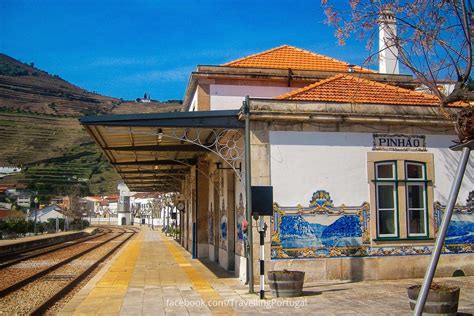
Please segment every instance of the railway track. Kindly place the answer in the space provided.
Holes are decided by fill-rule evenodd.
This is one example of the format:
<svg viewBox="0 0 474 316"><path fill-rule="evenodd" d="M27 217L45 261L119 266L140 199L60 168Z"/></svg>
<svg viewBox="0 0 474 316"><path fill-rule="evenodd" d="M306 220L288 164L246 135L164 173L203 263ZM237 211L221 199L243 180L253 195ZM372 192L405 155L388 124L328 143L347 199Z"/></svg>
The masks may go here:
<svg viewBox="0 0 474 316"><path fill-rule="evenodd" d="M104 234L101 238L85 241L81 245L81 249L72 252L70 256L61 259L42 269L30 269L34 264L42 261L37 258L47 258L55 255L54 251L32 259L28 259L7 268L0 269L0 314L26 314L41 315L74 288L92 272L100 264L137 233L132 229L120 229L114 228L108 233ZM59 249L58 252L72 251L74 246ZM19 272L23 270L27 271L26 276ZM14 278L8 278L7 274L13 274ZM88 243L88 247L84 247L84 243Z"/></svg>
<svg viewBox="0 0 474 316"><path fill-rule="evenodd" d="M8 267L23 261L47 254L52 252L70 247L86 241L93 240L98 238L106 234L111 232L111 229L107 228L106 229L102 229L97 233L93 235L80 238L64 242L59 242L52 244L36 247L32 249L27 249L14 252L4 255L0 256L0 269Z"/></svg>

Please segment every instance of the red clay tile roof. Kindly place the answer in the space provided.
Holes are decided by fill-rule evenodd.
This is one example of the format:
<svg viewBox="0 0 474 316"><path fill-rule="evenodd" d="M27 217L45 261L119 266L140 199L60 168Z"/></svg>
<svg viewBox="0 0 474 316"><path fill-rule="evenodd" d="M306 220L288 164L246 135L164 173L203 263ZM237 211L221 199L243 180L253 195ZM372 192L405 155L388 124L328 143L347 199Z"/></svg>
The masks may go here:
<svg viewBox="0 0 474 316"><path fill-rule="evenodd" d="M284 45L263 52L245 57L237 60L222 64L222 66L245 67L284 69L312 70L338 72L348 72L350 64L325 56L321 55L302 49L288 45ZM352 67L354 72L375 72L371 70L357 66Z"/></svg>
<svg viewBox="0 0 474 316"><path fill-rule="evenodd" d="M276 99L287 100L298 100L346 103L383 104L416 105L425 105L434 106L439 105L439 100L433 95L419 92L352 76L345 74L340 74L283 95L276 97ZM453 104L450 106L462 106L466 104Z"/></svg>
<svg viewBox="0 0 474 316"><path fill-rule="evenodd" d="M113 195L109 195L105 197L105 199L110 200L118 200L120 196L117 194L111 194Z"/></svg>

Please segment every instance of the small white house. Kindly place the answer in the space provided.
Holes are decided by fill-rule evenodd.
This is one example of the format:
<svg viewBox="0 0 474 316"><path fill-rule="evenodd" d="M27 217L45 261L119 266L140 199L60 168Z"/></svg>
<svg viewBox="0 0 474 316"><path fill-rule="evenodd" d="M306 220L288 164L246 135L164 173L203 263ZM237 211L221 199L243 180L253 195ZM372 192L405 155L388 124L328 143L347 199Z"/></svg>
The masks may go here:
<svg viewBox="0 0 474 316"><path fill-rule="evenodd" d="M35 216L35 211L31 211L28 215L28 220L30 220L34 221L36 216L37 223L38 222L46 222L49 220L47 219L65 218L65 214L61 213L62 210L59 206L55 205L51 205L37 211L36 215Z"/></svg>
<svg viewBox="0 0 474 316"><path fill-rule="evenodd" d="M21 172L22 170L23 169L19 167L5 166L1 166L0 169L0 178L5 177L5 176Z"/></svg>

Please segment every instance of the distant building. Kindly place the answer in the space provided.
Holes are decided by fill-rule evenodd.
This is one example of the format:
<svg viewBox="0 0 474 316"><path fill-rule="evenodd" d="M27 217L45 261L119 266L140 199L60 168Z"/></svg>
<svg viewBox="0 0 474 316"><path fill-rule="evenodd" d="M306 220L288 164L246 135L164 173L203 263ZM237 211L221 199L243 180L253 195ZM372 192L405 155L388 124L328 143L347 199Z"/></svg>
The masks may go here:
<svg viewBox="0 0 474 316"><path fill-rule="evenodd" d="M159 202L162 198L163 193L157 192L140 192L132 195L130 200L132 215L137 219L133 222L137 221L143 224L163 225L164 211Z"/></svg>
<svg viewBox="0 0 474 316"><path fill-rule="evenodd" d="M149 94L148 96L147 93L145 93L143 98L137 98L136 101L138 103L149 103L151 102L151 98Z"/></svg>
<svg viewBox="0 0 474 316"><path fill-rule="evenodd" d="M31 198L31 193L27 192L29 193L20 193L20 194L17 199L17 204L18 206L27 208L30 207L32 199Z"/></svg>
<svg viewBox="0 0 474 316"><path fill-rule="evenodd" d="M11 174L18 173L22 171L22 168L18 167L8 166L0 166L0 178L4 177Z"/></svg>
<svg viewBox="0 0 474 316"><path fill-rule="evenodd" d="M70 197L66 196L62 196L64 197L60 197L52 198L50 202L52 204L54 204L60 207L61 209L66 211L71 209L71 201Z"/></svg>
<svg viewBox="0 0 474 316"><path fill-rule="evenodd" d="M65 218L65 216L62 212L62 209L57 205L51 205L37 211L36 218L38 222L45 222L49 220L47 219ZM28 216L28 220L35 220L35 211L31 211Z"/></svg>

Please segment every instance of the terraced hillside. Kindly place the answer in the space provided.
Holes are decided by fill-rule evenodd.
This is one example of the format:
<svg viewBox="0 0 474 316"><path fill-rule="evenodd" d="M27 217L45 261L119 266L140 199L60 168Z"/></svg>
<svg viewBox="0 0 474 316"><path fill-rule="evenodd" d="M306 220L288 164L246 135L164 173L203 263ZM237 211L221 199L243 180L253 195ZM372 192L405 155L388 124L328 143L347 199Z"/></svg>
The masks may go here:
<svg viewBox="0 0 474 316"><path fill-rule="evenodd" d="M119 176L102 156L97 147L91 140L89 136L79 124L77 118L63 118L37 114L9 113L2 112L0 118L0 165L22 166L24 170L21 174L4 178L0 182L9 183L26 183L30 189L39 191L41 196L48 197L55 195L62 195L70 193L95 194L102 194L115 192Z"/></svg>
<svg viewBox="0 0 474 316"><path fill-rule="evenodd" d="M39 191L43 199L56 195L75 194L106 194L115 193L119 176L105 159L90 137L80 125L78 119L81 115L113 113L122 114L179 111L182 105L175 102L157 102L145 103L125 102L119 99L102 96L88 92L61 79L29 65L24 64L8 56L0 54L0 166L24 166L24 171L20 174L0 179L0 183L26 183L30 189Z"/></svg>
<svg viewBox="0 0 474 316"><path fill-rule="evenodd" d="M18 166L33 163L53 157L60 156L66 152L71 144L79 144L91 141L87 134L78 123L77 118L62 118L45 115L35 114L16 113L0 112L0 163Z"/></svg>
<svg viewBox="0 0 474 316"><path fill-rule="evenodd" d="M116 192L119 177L106 160L102 158L102 154L98 150L94 143L89 142L76 146L71 146L60 156L48 159L29 165L24 166L24 171L20 174L9 178L9 182L24 183L32 190L37 191L40 196L44 199L59 195L71 194L75 195L102 194L107 194L112 192Z"/></svg>

